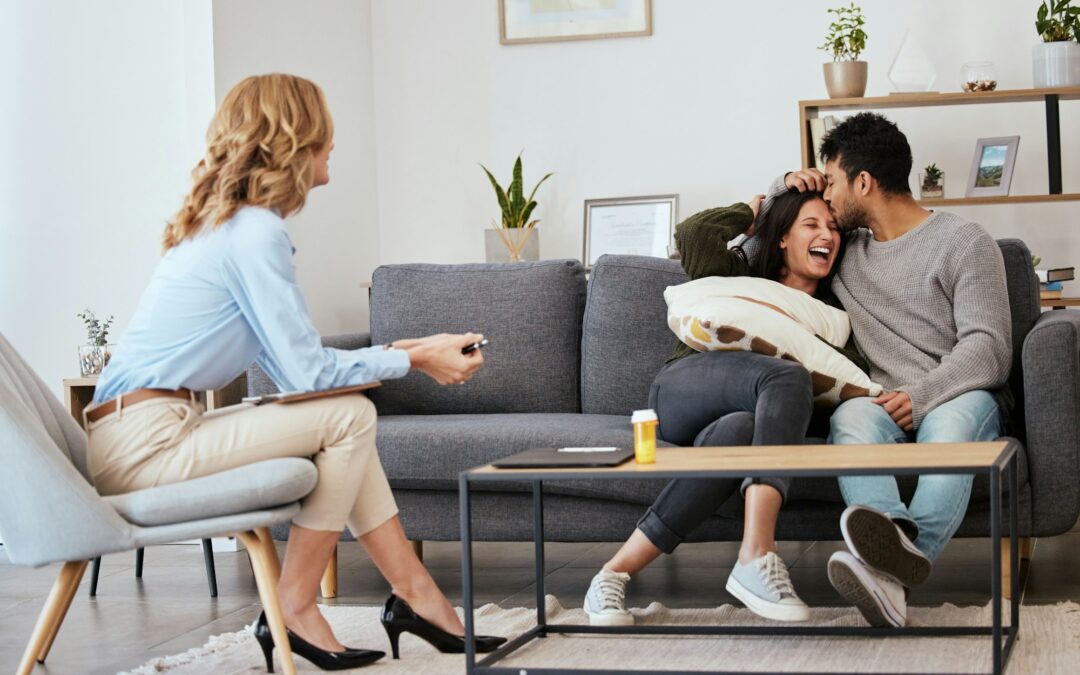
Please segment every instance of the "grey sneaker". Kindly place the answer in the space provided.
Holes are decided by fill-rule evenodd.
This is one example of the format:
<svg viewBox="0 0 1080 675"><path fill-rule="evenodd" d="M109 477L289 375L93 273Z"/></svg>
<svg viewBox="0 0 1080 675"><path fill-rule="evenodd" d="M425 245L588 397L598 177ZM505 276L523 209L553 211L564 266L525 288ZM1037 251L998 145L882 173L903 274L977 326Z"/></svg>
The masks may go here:
<svg viewBox="0 0 1080 675"><path fill-rule="evenodd" d="M584 609L589 618L590 625L597 626L614 626L633 625L635 619L625 606L625 587L630 579L629 575L625 573L607 571L602 569L592 580L585 598Z"/></svg>
<svg viewBox="0 0 1080 675"><path fill-rule="evenodd" d="M866 566L846 551L838 551L830 557L827 569L829 581L838 592L849 602L856 607L871 626L878 627L903 627L906 623L906 602L904 587L893 579L877 572Z"/></svg>
<svg viewBox="0 0 1080 675"><path fill-rule="evenodd" d="M737 561L726 583L726 589L749 609L758 615L771 620L794 622L809 620L809 610L806 604L795 594L787 568L782 559L772 551L743 565Z"/></svg>
<svg viewBox="0 0 1080 675"><path fill-rule="evenodd" d="M884 513L865 505L853 505L846 508L841 517L841 529L846 544L855 557L866 565L909 588L924 583L930 574L933 564L908 538L906 534Z"/></svg>

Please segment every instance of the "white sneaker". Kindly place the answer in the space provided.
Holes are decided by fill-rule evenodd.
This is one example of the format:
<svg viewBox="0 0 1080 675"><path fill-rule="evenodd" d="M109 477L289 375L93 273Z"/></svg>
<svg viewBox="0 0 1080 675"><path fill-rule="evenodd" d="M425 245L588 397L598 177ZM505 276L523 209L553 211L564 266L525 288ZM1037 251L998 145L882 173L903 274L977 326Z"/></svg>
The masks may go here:
<svg viewBox="0 0 1080 675"><path fill-rule="evenodd" d="M847 551L838 551L831 556L828 563L828 578L835 589L849 602L856 607L871 626L878 627L903 627L906 623L906 601L904 587L893 579L877 572L865 565Z"/></svg>
<svg viewBox="0 0 1080 675"><path fill-rule="evenodd" d="M590 625L597 626L622 626L634 624L634 617L625 607L625 587L630 579L630 575L625 573L607 571L602 569L592 580L585 598L584 610L588 616Z"/></svg>
<svg viewBox="0 0 1080 675"><path fill-rule="evenodd" d="M771 620L792 622L805 621L810 618L808 606L795 594L785 563L777 554L770 552L763 556L755 559L743 566L737 561L726 583L726 589L749 609L758 615Z"/></svg>
<svg viewBox="0 0 1080 675"><path fill-rule="evenodd" d="M932 563L909 539L905 533L884 513L865 505L850 505L842 514L840 523L843 536L848 548L862 563L908 587L921 585L931 573Z"/></svg>

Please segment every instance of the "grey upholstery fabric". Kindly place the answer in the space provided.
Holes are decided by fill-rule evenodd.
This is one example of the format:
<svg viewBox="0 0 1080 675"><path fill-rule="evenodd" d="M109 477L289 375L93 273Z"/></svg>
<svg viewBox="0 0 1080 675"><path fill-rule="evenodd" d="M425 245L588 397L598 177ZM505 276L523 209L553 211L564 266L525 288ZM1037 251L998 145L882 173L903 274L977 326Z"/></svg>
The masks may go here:
<svg viewBox="0 0 1080 675"><path fill-rule="evenodd" d="M273 507L298 501L312 491L316 483L318 474L312 461L301 458L280 458L255 463L250 465L182 482L105 497L106 502L129 522L144 526L167 525L186 521L199 520Z"/></svg>
<svg viewBox="0 0 1080 675"><path fill-rule="evenodd" d="M279 391L278 387L258 365L252 365L247 372L248 396L257 396L275 393ZM324 347L349 350L371 346L370 334L366 333L351 333L321 338Z"/></svg>
<svg viewBox="0 0 1080 675"><path fill-rule="evenodd" d="M1012 326L1013 361L1008 383L1015 404L1011 414L1011 428L1007 431L1022 441L1026 440L1026 427L1024 417L1025 403L1022 350L1025 337L1040 316L1039 283L1032 264L1030 251L1022 241L1017 239L1003 239L998 241L1005 265Z"/></svg>
<svg viewBox="0 0 1080 675"><path fill-rule="evenodd" d="M85 560L150 544L209 537L268 526L287 520L299 509L295 500L304 495L298 478L288 490L284 486L287 480L263 481L267 489L251 491L224 499L212 493L222 489L221 482L183 483L157 489L179 508L194 509L193 505L179 506L182 502L217 502L222 511L203 508L201 520L175 523L161 527L141 527L126 520L98 494L86 477L86 436L43 383L0 334L0 467L0 532L8 559L17 564L37 566L58 561ZM289 475L305 474L312 487L311 468L294 467ZM243 481L247 468L235 470L232 481ZM284 501L274 504L267 503L271 490ZM148 507L151 501L138 497L135 502ZM270 490L272 482L281 487Z"/></svg>
<svg viewBox="0 0 1080 675"><path fill-rule="evenodd" d="M588 414L629 415L633 410L647 407L648 391L654 377L674 350L678 340L667 327L667 310L663 295L666 286L684 283L688 280L678 261L639 256L604 255L598 259L590 277L582 338L581 391L582 411Z"/></svg>
<svg viewBox="0 0 1080 675"><path fill-rule="evenodd" d="M398 380L388 382L370 394L381 414L428 414L538 412L579 412L578 388L582 315L585 295L584 272L579 261L554 260L550 261L497 264L449 265L387 265L374 270L371 297L371 336L374 344L437 333L482 332L492 344L485 350L486 365L466 387L442 387L418 371Z"/></svg>
<svg viewBox="0 0 1080 675"><path fill-rule="evenodd" d="M1026 399L1027 450L1032 491L1033 519L1039 529L1047 535L1064 533L1074 525L1080 505L1080 312L1073 310L1055 310L1043 313L1025 339L1023 350L1023 377Z"/></svg>

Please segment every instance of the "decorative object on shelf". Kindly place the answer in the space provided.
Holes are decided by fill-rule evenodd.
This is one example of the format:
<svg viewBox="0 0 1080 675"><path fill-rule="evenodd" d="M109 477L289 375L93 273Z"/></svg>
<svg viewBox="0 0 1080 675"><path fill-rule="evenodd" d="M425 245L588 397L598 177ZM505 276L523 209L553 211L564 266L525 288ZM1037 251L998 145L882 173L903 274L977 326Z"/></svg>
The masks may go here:
<svg viewBox="0 0 1080 675"><path fill-rule="evenodd" d="M512 44L622 37L648 36L652 34L651 0L572 0L499 0L500 44Z"/></svg>
<svg viewBox="0 0 1080 675"><path fill-rule="evenodd" d="M929 91L936 80L936 69L919 40L908 31L905 35L888 73L888 78L897 92L908 93Z"/></svg>
<svg viewBox="0 0 1080 675"><path fill-rule="evenodd" d="M984 138L978 139L969 177L966 193L966 197L997 196L1004 196L1009 194L1016 154L1020 138L1018 135L1008 137Z"/></svg>
<svg viewBox="0 0 1080 675"><path fill-rule="evenodd" d="M523 195L522 163L520 153L514 165L511 181L505 191L499 184L491 172L481 164L495 192L502 215L501 223L493 220L494 228L486 231L485 238L486 260L490 262L517 262L523 260L539 260L538 232L535 227L538 220L528 220L537 205L533 198L541 184L554 174L548 173L535 185L527 200Z"/></svg>
<svg viewBox="0 0 1080 675"><path fill-rule="evenodd" d="M929 165L919 174L920 186L920 197L923 199L937 199L944 198L944 172L937 167L935 163Z"/></svg>
<svg viewBox="0 0 1080 675"><path fill-rule="evenodd" d="M583 263L590 268L602 254L619 254L667 257L673 248L673 232L677 216L678 194L665 195L585 200L585 214Z"/></svg>
<svg viewBox="0 0 1080 675"><path fill-rule="evenodd" d="M1038 8L1035 26L1042 42L1032 47L1033 76L1034 86L1038 88L1080 86L1080 6L1073 6L1073 0L1045 0Z"/></svg>
<svg viewBox="0 0 1080 675"><path fill-rule="evenodd" d="M103 321L98 319L92 311L87 308L75 316L82 319L87 331L87 343L79 346L78 351L81 377L88 377L99 375L110 360L112 345L108 345L108 334L115 317L111 315Z"/></svg>
<svg viewBox="0 0 1080 675"><path fill-rule="evenodd" d="M998 84L995 66L991 61L981 61L962 64L960 76L960 86L963 91L969 93L992 91L996 89Z"/></svg>
<svg viewBox="0 0 1080 675"><path fill-rule="evenodd" d="M850 6L826 10L837 17L830 25L825 44L818 48L831 54L834 62L823 64L825 82L830 98L845 98L862 97L865 92L867 77L867 62L857 60L861 52L865 49L867 36L863 29L865 21L860 8L853 3Z"/></svg>

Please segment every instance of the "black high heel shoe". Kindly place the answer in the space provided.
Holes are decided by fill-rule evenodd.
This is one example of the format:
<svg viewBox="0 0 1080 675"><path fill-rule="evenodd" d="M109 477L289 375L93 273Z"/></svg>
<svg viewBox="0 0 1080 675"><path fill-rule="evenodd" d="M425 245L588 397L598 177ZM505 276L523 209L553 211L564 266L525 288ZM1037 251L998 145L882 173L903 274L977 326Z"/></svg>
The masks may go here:
<svg viewBox="0 0 1080 675"><path fill-rule="evenodd" d="M465 637L454 635L437 627L419 615L403 600L392 593L381 612L380 620L386 631L391 644L393 659L399 659L399 637L402 632L409 632L426 641L443 653L465 653ZM491 652L506 642L506 638L491 636L475 636L475 650L478 654Z"/></svg>
<svg viewBox="0 0 1080 675"><path fill-rule="evenodd" d="M330 651L319 648L309 643L287 628L287 635L292 653L303 657L322 670L342 670L362 667L371 664L385 656L385 652L373 650L347 648L343 651ZM273 639L264 613L261 613L255 626L254 636L261 647L266 659L268 673L273 673L273 658L272 654L274 647Z"/></svg>

